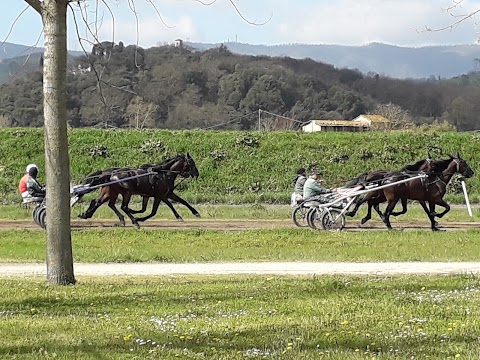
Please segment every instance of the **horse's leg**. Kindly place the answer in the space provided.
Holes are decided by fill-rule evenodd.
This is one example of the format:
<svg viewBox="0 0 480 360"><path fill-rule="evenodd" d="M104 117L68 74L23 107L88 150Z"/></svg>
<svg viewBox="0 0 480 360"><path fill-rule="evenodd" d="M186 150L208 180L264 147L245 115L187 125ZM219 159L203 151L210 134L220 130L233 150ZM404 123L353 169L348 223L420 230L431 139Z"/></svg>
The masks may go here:
<svg viewBox="0 0 480 360"><path fill-rule="evenodd" d="M431 210L427 213L430 221L431 223L431 230L433 231L437 231L441 230L437 227L437 224L435 220L435 202L436 201L433 200L429 201L429 210Z"/></svg>
<svg viewBox="0 0 480 360"><path fill-rule="evenodd" d="M173 204L169 201L167 197L166 196L162 198L162 202L163 200L165 203L170 209L174 215L177 220L179 221L183 221L183 219L182 217L176 210L173 206Z"/></svg>
<svg viewBox="0 0 480 360"><path fill-rule="evenodd" d="M125 221L124 217L116 207L115 204L118 197L118 192L117 195L110 198L108 205L114 212L116 214L120 221L120 225L125 226Z"/></svg>
<svg viewBox="0 0 480 360"><path fill-rule="evenodd" d="M431 212L433 216L437 216L438 218L442 218L445 214L449 212L451 208L450 206L445 200L441 199L437 201L436 204L437 205L444 207L445 209L444 211L438 214L437 214L434 212L433 211Z"/></svg>
<svg viewBox="0 0 480 360"><path fill-rule="evenodd" d="M405 198L401 198L402 210L403 211L397 212L392 212L391 215L394 216L398 216L406 213L407 211L407 199Z"/></svg>
<svg viewBox="0 0 480 360"><path fill-rule="evenodd" d="M367 213L365 217L361 219L361 224L365 224L367 221L371 219L371 210L374 206L372 201L368 201L367 204Z"/></svg>
<svg viewBox="0 0 480 360"><path fill-rule="evenodd" d="M142 208L140 210L136 210L130 209L129 210L131 214L144 213L146 210L148 205L149 197L143 196L142 199Z"/></svg>
<svg viewBox="0 0 480 360"><path fill-rule="evenodd" d="M372 205L372 206L377 213L381 220L384 222L384 216L381 210L380 209L379 205L381 204L377 203L375 204Z"/></svg>
<svg viewBox="0 0 480 360"><path fill-rule="evenodd" d="M361 205L367 201L366 196L363 197L363 198L355 203L355 206L353 210L346 212L345 211L345 215L351 217L355 216L357 212Z"/></svg>
<svg viewBox="0 0 480 360"><path fill-rule="evenodd" d="M398 201L398 199L391 199L393 200L389 200L384 215L384 222L389 230L393 229L392 228L390 221L390 216Z"/></svg>
<svg viewBox="0 0 480 360"><path fill-rule="evenodd" d="M420 204L429 218L430 218L430 211L425 201L419 201ZM438 226L438 222L434 220L434 223L435 227ZM433 214L434 216L436 215L434 214Z"/></svg>
<svg viewBox="0 0 480 360"><path fill-rule="evenodd" d="M82 213L78 215L78 217L83 219L87 219L91 217L95 210L94 209L97 201L95 200L97 199L92 199L94 200L91 200L89 207Z"/></svg>
<svg viewBox="0 0 480 360"><path fill-rule="evenodd" d="M194 208L186 201L185 200L174 193L173 192L169 192L167 196L170 199L180 203L187 207L195 217L201 217L200 213Z"/></svg>
<svg viewBox="0 0 480 360"><path fill-rule="evenodd" d="M91 218L98 208L107 201L108 201L110 197L110 193L108 188L103 188L100 193L97 197L96 199L92 200L89 206L85 212L78 215L78 217L83 219L87 219Z"/></svg>
<svg viewBox="0 0 480 360"><path fill-rule="evenodd" d="M379 204L385 200L381 195L376 192L371 192L373 193L367 193L365 200L367 200L368 207L366 216L361 220L361 224L365 224L367 221L371 219L371 212L372 206L384 222L384 217L380 210L379 205Z"/></svg>
<svg viewBox="0 0 480 360"><path fill-rule="evenodd" d="M139 224L138 224L136 219L134 217L130 212L128 205L130 201L132 195L129 193L123 193L122 196L122 201L121 208L130 219L132 222L132 223L136 228L140 228Z"/></svg>
<svg viewBox="0 0 480 360"><path fill-rule="evenodd" d="M145 217L137 218L136 219L137 222L142 222L156 215L158 208L162 199L161 197L155 197L154 200L151 213Z"/></svg>

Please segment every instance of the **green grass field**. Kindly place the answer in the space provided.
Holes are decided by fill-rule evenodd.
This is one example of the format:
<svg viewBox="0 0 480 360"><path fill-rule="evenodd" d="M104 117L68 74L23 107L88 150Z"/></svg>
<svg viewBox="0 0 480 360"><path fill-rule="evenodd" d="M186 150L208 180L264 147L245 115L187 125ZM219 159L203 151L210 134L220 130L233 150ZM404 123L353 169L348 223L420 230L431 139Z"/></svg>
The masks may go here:
<svg viewBox="0 0 480 360"><path fill-rule="evenodd" d="M11 359L277 359L331 359L346 360L369 359L480 359L480 291L480 277L474 275L452 276L246 276L79 277L76 286L61 287L47 286L44 278L0 278L0 358ZM342 232L315 231L303 228L233 231L195 230L156 230L127 227L73 231L72 238L75 262L152 262L278 261L479 261L480 247L478 229L433 233L429 230ZM39 230L0 230L0 262L45 262L45 231ZM291 207L253 204L240 206L224 205L197 205L204 219L223 221L235 219L252 220L290 221ZM31 219L31 210L15 205L0 206L0 219ZM479 221L480 211L476 206L471 219L463 206L456 206L441 222ZM396 228L409 221L425 220L424 210L412 205L408 213L394 222ZM114 219L113 212L106 208L100 210L95 219ZM174 219L168 209L162 209L157 219ZM187 222L195 221L185 208L177 207ZM82 208L83 204L71 210L74 217ZM364 215L363 211L354 219L346 221L357 222Z"/></svg>
<svg viewBox="0 0 480 360"><path fill-rule="evenodd" d="M463 261L480 261L480 231L476 230L433 233L429 230L394 231L331 232L306 229L255 230L235 231L194 230L136 230L131 228L125 229L86 230L73 232L72 239L75 260L79 262L146 262L150 261L171 262L264 261ZM45 232L33 230L10 231L2 230L1 233L0 262L45 262Z"/></svg>
<svg viewBox="0 0 480 360"><path fill-rule="evenodd" d="M316 277L216 276L202 277L188 276L184 277L119 278L89 278L74 286L57 288L44 285L43 279L16 279L0 280L0 334L0 356L5 359L233 359L415 359L480 359L480 315L479 277L471 276L430 277Z"/></svg>

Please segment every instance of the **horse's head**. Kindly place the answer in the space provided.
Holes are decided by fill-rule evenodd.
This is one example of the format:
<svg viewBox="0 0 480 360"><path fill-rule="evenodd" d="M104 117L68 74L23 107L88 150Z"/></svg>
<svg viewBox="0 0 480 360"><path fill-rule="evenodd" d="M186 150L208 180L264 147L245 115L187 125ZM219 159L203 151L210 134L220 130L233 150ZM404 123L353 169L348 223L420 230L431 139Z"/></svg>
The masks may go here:
<svg viewBox="0 0 480 360"><path fill-rule="evenodd" d="M183 170L183 174L185 175L180 174L185 177L189 177L190 176L194 178L198 178L200 174L195 162L188 152L187 152L185 156L185 164Z"/></svg>
<svg viewBox="0 0 480 360"><path fill-rule="evenodd" d="M465 178L470 178L474 176L474 172L465 160L460 157L461 156L457 154L456 156L452 155L451 156L451 163L447 170L451 170L449 171L455 173L459 173Z"/></svg>
<svg viewBox="0 0 480 360"><path fill-rule="evenodd" d="M184 155L179 155L174 159L176 159L172 164L169 170L177 172L181 176L185 178L191 177L198 178L199 174L198 169L194 160L188 152Z"/></svg>

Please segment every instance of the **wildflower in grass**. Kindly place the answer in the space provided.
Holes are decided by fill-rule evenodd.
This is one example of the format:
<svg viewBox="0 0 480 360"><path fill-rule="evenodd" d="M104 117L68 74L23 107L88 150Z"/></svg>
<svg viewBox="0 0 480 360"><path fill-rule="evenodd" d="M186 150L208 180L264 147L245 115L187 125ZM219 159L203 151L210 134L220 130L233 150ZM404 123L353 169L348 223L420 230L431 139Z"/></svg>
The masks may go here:
<svg viewBox="0 0 480 360"><path fill-rule="evenodd" d="M455 356L455 358L459 358L461 355L457 353Z"/></svg>
<svg viewBox="0 0 480 360"><path fill-rule="evenodd" d="M131 334L124 336L124 340L127 341L131 340L132 336Z"/></svg>
<svg viewBox="0 0 480 360"><path fill-rule="evenodd" d="M343 325L348 325L349 323L349 321L347 320L342 321L340 324Z"/></svg>

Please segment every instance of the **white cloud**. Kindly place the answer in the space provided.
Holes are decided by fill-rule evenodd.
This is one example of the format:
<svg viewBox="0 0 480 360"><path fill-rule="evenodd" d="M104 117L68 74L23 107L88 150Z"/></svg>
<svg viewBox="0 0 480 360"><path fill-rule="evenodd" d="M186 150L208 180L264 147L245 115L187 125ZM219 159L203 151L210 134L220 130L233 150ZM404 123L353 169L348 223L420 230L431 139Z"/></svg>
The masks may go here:
<svg viewBox="0 0 480 360"><path fill-rule="evenodd" d="M126 44L137 44L146 48L164 42L171 42L177 38L193 41L217 42L238 37L242 42L270 44L293 43L320 43L329 44L360 45L373 42L380 42L404 46L416 46L438 44L462 44L475 42L480 36L475 25L475 19L464 22L451 31L433 32L424 31L427 26L433 29L441 28L450 24L456 19L443 10L455 0L244 0L235 2L242 14L252 21L262 22L273 13L273 17L267 25L257 27L247 24L239 15L228 0L218 0L210 6L204 6L193 0L154 0L157 8L153 8L148 1L135 1L139 18L138 33L133 14L124 1L111 8L114 12L115 28L113 32L113 19L104 8L100 17L103 22L99 32L101 41L107 40L122 41ZM455 14L464 14L480 8L480 0L464 0L459 8L455 10ZM166 27L160 19L157 10L160 12L166 24L174 28Z"/></svg>
<svg viewBox="0 0 480 360"><path fill-rule="evenodd" d="M424 0L339 0L326 4L319 4L307 7L292 7L288 17L284 17L277 27L278 36L285 42L322 43L352 45L358 45L376 41L400 45L422 45L434 43L471 43L476 37L476 31L472 21L467 21L451 31L435 32L425 32L426 26L435 29L451 24L454 18L441 9L450 5L452 1ZM471 2L465 2L460 13L466 13L480 6Z"/></svg>

